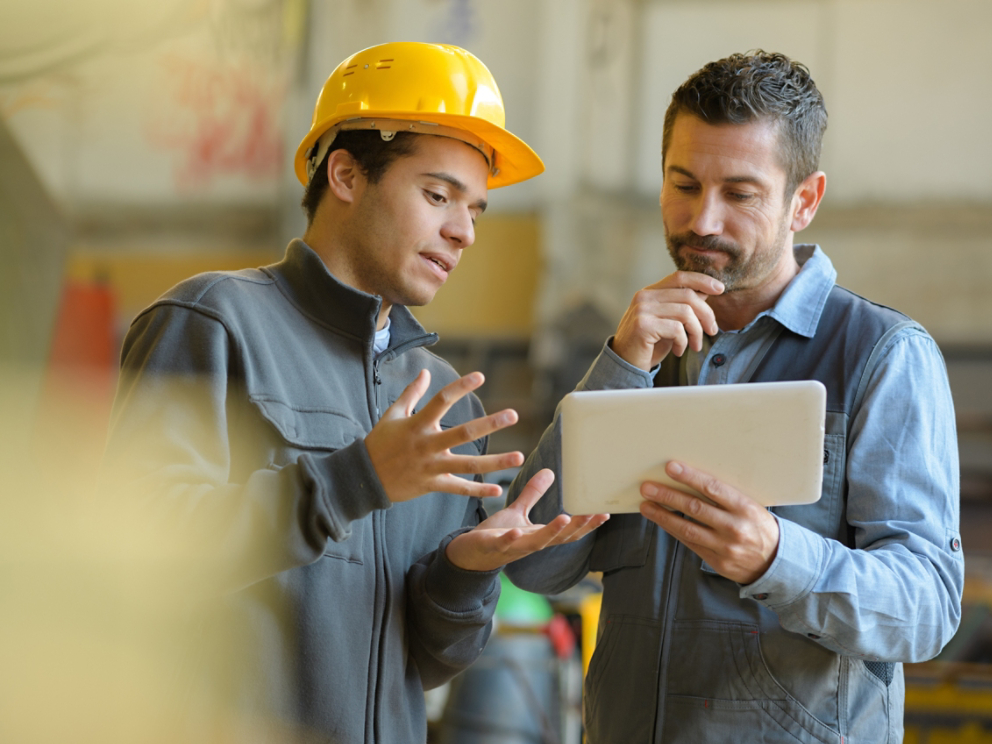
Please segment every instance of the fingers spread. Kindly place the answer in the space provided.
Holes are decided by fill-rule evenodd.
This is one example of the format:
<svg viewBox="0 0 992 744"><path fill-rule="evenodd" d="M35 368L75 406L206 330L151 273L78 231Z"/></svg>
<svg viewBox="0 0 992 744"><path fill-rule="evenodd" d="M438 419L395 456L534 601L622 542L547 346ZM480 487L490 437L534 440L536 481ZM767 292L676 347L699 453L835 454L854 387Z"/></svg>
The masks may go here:
<svg viewBox="0 0 992 744"><path fill-rule="evenodd" d="M472 372L447 385L432 397L418 414L433 423L439 423L441 419L455 403L469 393L481 387L484 381L484 376L479 372Z"/></svg>
<svg viewBox="0 0 992 744"><path fill-rule="evenodd" d="M549 544L561 544L578 541L606 522L609 518L609 514L597 514L595 515L584 515L572 516L570 520L567 524L552 540Z"/></svg>
<svg viewBox="0 0 992 744"><path fill-rule="evenodd" d="M518 414L513 409L507 409L496 413L474 419L465 423L442 432L437 438L437 445L446 449L451 449L465 443L478 440L499 430L515 424L518 420Z"/></svg>
<svg viewBox="0 0 992 744"><path fill-rule="evenodd" d="M409 417L416 405L429 388L431 376L429 370L423 368L417 376L404 390L392 405L386 410L381 418L385 419L390 418Z"/></svg>
<svg viewBox="0 0 992 744"><path fill-rule="evenodd" d="M450 455L439 456L436 463L437 473L451 473L467 475L478 475L515 467L522 465L524 458L522 452L510 452L488 455Z"/></svg>
<svg viewBox="0 0 992 744"><path fill-rule="evenodd" d="M499 484L485 483L446 473L438 476L432 484L432 490L465 496L481 498L489 498L502 495L502 489Z"/></svg>

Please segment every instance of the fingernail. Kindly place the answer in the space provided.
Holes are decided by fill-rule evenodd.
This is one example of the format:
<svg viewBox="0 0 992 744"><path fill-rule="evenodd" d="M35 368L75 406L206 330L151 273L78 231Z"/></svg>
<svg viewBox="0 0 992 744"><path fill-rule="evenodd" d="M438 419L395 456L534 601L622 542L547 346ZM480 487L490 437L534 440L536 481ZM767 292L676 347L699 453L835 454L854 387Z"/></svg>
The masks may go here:
<svg viewBox="0 0 992 744"><path fill-rule="evenodd" d="M668 468L668 472L672 475L680 475L683 471L683 467L678 463L673 461L669 463Z"/></svg>
<svg viewBox="0 0 992 744"><path fill-rule="evenodd" d="M656 485L649 483L644 483L642 486L642 493L646 496L652 497L658 495L659 491L658 487Z"/></svg>

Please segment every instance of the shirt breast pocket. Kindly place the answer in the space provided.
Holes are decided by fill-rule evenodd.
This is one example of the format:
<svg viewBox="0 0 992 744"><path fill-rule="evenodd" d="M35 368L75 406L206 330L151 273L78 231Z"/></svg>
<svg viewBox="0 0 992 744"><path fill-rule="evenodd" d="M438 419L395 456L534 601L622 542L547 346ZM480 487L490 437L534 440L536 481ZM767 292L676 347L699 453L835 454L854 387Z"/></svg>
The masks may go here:
<svg viewBox="0 0 992 744"><path fill-rule="evenodd" d="M270 450L270 468L279 469L294 463L303 453L330 454L346 447L367 434L365 428L345 411L326 407L295 405L264 395L251 395L250 399L262 416L277 432L276 442ZM369 526L369 518L352 523L352 534L348 539L337 542L329 539L323 555L361 565L365 533Z"/></svg>
<svg viewBox="0 0 992 744"><path fill-rule="evenodd" d="M822 489L820 499L812 504L778 507L771 509L776 514L826 537L836 539L845 544L849 543L845 514L846 488L846 434L847 416L841 413L827 411L826 418L823 457Z"/></svg>

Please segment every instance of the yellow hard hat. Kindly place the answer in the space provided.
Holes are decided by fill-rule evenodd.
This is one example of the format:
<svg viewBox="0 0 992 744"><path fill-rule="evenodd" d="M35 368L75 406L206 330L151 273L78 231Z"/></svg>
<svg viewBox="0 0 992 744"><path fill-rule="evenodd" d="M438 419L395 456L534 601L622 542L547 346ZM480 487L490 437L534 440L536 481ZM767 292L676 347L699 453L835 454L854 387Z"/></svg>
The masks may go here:
<svg viewBox="0 0 992 744"><path fill-rule="evenodd" d="M394 42L371 47L353 55L341 63L326 81L316 103L310 130L297 149L294 166L298 179L306 186L339 131L350 129L378 130L387 141L398 131L434 134L459 139L477 148L485 155L490 166L488 188L496 188L525 180L544 172L544 163L528 145L505 129L505 113L501 95L492 75L482 62L472 54L456 46L413 42Z"/></svg>

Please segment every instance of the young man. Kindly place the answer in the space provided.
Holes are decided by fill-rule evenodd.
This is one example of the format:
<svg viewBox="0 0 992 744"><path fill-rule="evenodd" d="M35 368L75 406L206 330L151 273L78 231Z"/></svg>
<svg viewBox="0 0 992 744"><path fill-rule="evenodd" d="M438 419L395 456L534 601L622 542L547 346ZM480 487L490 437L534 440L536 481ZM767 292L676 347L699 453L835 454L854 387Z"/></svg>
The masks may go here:
<svg viewBox="0 0 992 744"><path fill-rule="evenodd" d="M579 389L715 384L816 379L828 388L822 496L816 504L765 509L751 496L677 461L666 465L669 477L709 497L711 503L657 483L643 483L640 514L617 515L599 532L573 545L556 547L507 567L514 582L534 591L559 592L590 571L603 571L604 594L597 647L587 676L585 713L590 743L740 741L783 742L901 742L904 689L901 663L930 659L949 641L959 622L963 567L958 521L958 473L954 415L944 364L933 340L909 318L836 287L834 267L818 246L793 244L794 235L811 223L826 187L817 163L827 116L821 96L804 67L779 54L757 53L729 57L705 66L676 91L665 117L662 154L664 182L660 200L666 238L677 272L639 291ZM560 439L556 423L548 430L511 489L510 500L539 466L556 466ZM561 498L552 487L534 509L543 520L561 513Z"/></svg>
<svg viewBox="0 0 992 744"><path fill-rule="evenodd" d="M481 474L522 464L522 453L486 454L487 435L517 421L511 409L486 416L473 392L484 381L478 372L462 377L427 349L437 337L424 331L405 306L428 304L474 239L474 222L486 208L487 190L538 175L544 165L526 145L504 129L503 100L483 63L457 47L397 42L367 49L343 61L325 84L296 160L310 224L304 237L291 243L282 262L262 269L200 275L180 284L137 317L127 336L107 458L109 478L132 499L137 494L158 538L182 555L188 571L180 576L210 612L195 611L210 639L191 662L195 690L206 691L207 714L186 738L401 743L425 740L424 690L441 684L476 659L488 639L503 564L538 549L582 537L606 518L557 518L545 526L530 524L527 510L553 479L549 471L532 478L521 503L487 518L478 497L499 495L500 487L482 482Z"/></svg>

